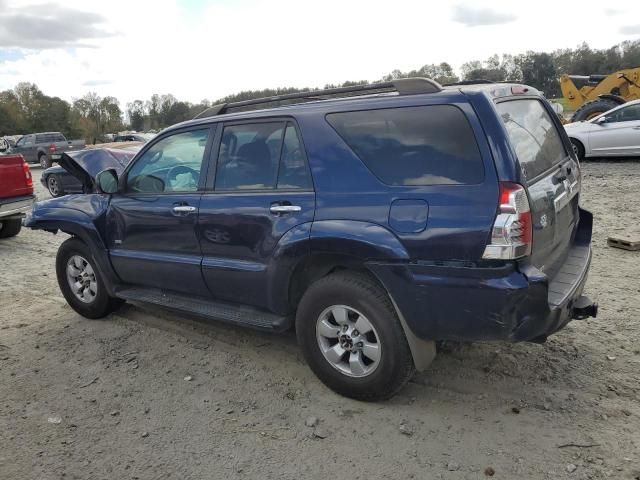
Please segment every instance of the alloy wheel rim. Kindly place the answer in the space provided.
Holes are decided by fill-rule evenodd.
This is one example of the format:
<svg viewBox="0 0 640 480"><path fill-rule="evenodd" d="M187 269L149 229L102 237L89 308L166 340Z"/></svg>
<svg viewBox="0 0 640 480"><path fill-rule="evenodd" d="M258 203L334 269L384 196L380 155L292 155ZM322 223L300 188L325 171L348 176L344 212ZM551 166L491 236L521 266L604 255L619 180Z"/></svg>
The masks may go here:
<svg viewBox="0 0 640 480"><path fill-rule="evenodd" d="M85 303L90 303L94 301L97 294L98 286L95 273L90 263L83 257L79 255L74 255L67 261L66 273L68 282L72 292L76 298Z"/></svg>
<svg viewBox="0 0 640 480"><path fill-rule="evenodd" d="M49 191L53 196L58 195L59 191L57 180L53 177L49 177L48 182Z"/></svg>
<svg viewBox="0 0 640 480"><path fill-rule="evenodd" d="M345 305L334 305L327 308L321 313L316 322L316 338L321 352L330 365L346 376L359 378L371 375L379 366L382 350L380 338L372 323L360 311Z"/></svg>

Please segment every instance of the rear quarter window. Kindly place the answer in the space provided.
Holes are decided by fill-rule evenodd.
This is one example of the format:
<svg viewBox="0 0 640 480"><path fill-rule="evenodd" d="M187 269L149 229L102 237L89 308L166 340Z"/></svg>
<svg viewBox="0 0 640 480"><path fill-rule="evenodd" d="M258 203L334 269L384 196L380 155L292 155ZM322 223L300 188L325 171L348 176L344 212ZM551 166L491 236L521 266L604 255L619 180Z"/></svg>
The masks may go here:
<svg viewBox="0 0 640 480"><path fill-rule="evenodd" d="M508 134L510 142L514 148L524 176L528 179L533 179L560 162L567 156L562 140L551 118L539 100L533 99L521 99L504 101L497 104L497 108Z"/></svg>
<svg viewBox="0 0 640 480"><path fill-rule="evenodd" d="M470 124L462 111L453 105L435 105L336 113L327 115L327 120L354 152L381 181L390 185L474 184L481 183L484 177L484 168L480 152Z"/></svg>

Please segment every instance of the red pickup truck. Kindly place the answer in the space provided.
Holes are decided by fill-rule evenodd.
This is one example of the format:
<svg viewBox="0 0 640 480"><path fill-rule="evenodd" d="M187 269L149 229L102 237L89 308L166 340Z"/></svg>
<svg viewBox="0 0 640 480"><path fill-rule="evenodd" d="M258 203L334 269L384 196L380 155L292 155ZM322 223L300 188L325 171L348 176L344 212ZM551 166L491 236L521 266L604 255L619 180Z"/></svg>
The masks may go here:
<svg viewBox="0 0 640 480"><path fill-rule="evenodd" d="M28 165L21 155L0 155L0 238L5 238L17 235L21 229L22 225L22 218L26 212L30 210L35 199L32 175Z"/></svg>

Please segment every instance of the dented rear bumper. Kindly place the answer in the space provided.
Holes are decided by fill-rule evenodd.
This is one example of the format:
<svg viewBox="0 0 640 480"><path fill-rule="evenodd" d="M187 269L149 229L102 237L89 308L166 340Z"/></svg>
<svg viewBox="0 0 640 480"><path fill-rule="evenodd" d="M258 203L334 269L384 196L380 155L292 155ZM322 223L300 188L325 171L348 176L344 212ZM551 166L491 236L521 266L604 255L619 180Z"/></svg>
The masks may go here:
<svg viewBox="0 0 640 480"><path fill-rule="evenodd" d="M439 265L422 263L402 264L369 263L368 267L385 286L413 333L423 339L468 341L483 340L539 341L562 328L573 319L597 315L597 305L582 295L591 260L591 238L592 218L589 212L581 211L580 225L573 244L563 264L552 278L531 264L511 262L499 267L473 267L444 264Z"/></svg>

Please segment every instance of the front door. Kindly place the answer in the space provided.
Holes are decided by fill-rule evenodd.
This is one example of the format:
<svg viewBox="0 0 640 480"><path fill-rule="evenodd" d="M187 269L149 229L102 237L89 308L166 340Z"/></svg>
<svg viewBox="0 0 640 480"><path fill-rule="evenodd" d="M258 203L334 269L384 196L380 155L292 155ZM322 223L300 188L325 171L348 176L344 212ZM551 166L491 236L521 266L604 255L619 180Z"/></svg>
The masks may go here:
<svg viewBox="0 0 640 480"><path fill-rule="evenodd" d="M25 159L29 163L33 163L37 162L35 142L35 135L27 135L20 138L12 150L13 153L21 154Z"/></svg>
<svg viewBox="0 0 640 480"><path fill-rule="evenodd" d="M640 154L640 104L633 104L624 106L612 112L606 116L606 121L602 123L595 123L591 128L589 138L590 146L594 155L636 155Z"/></svg>
<svg viewBox="0 0 640 480"><path fill-rule="evenodd" d="M110 257L115 270L124 283L146 287L153 287L196 295L207 295L207 290L203 281L200 268L202 255L198 238L195 231L207 167L204 160L208 155L213 136L211 127L199 127L168 134L158 138L136 157L124 175L123 182L126 186L123 192L112 196L108 214L108 245Z"/></svg>
<svg viewBox="0 0 640 480"><path fill-rule="evenodd" d="M273 283L273 257L283 236L288 235L293 238L308 237L309 229L301 225L312 223L315 207L315 196L299 133L292 122L284 120L260 122L225 124L221 136L215 176L211 175L210 186L214 188L203 195L200 207L199 226L203 257L203 275L210 292L218 299L248 304L259 307L269 308L270 289L288 287Z"/></svg>

